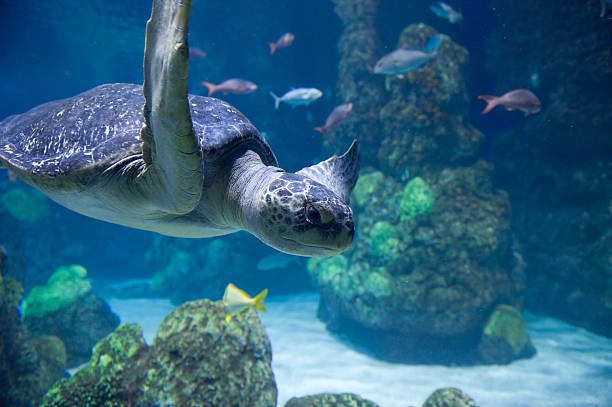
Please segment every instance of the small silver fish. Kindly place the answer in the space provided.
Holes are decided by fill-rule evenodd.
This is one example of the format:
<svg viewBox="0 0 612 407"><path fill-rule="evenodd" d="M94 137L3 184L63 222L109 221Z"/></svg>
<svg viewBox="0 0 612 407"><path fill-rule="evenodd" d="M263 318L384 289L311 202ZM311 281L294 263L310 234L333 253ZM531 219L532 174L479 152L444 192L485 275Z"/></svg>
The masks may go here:
<svg viewBox="0 0 612 407"><path fill-rule="evenodd" d="M207 82L203 82L201 83L209 89L208 96L210 96L216 92L219 91L225 94L244 94L249 93L254 91L258 88L256 84L247 80L238 78L233 78L224 81L217 85Z"/></svg>
<svg viewBox="0 0 612 407"><path fill-rule="evenodd" d="M382 57L375 65L373 71L377 74L395 75L401 78L404 73L418 68L436 55L436 50L443 39L438 35L433 35L429 40L424 50L416 48L406 48L396 50Z"/></svg>
<svg viewBox="0 0 612 407"><path fill-rule="evenodd" d="M327 118L324 126L319 127L315 127L314 130L321 132L325 138L328 129L337 125L348 117L349 113L352 111L353 105L352 103L347 103L335 107Z"/></svg>
<svg viewBox="0 0 612 407"><path fill-rule="evenodd" d="M481 114L485 114L492 110L496 106L500 105L504 106L506 110L511 111L518 110L524 112L526 116L537 113L541 110L541 103L537 96L527 89L516 89L511 91L510 91L501 96L483 95L478 96L478 99L482 99L486 101L487 105Z"/></svg>
<svg viewBox="0 0 612 407"><path fill-rule="evenodd" d="M430 5L430 9L439 17L445 19L454 24L463 20L463 16L461 12L455 10L449 5L445 3L440 1L435 4Z"/></svg>
<svg viewBox="0 0 612 407"><path fill-rule="evenodd" d="M256 308L262 311L266 311L263 301L267 294L268 290L266 289L259 293L256 297L252 298L245 292L234 285L230 283L226 288L222 302L228 312L226 318L226 322L229 322L233 316L235 316L240 319L240 317L243 313L247 312L249 308Z"/></svg>
<svg viewBox="0 0 612 407"><path fill-rule="evenodd" d="M275 109L277 109L282 101L288 104L293 107L299 105L307 105L313 102L318 99L322 96L322 92L315 88L296 88L298 89L293 89L284 94L282 97L279 97L272 92L269 92L275 101Z"/></svg>
<svg viewBox="0 0 612 407"><path fill-rule="evenodd" d="M277 49L285 48L290 46L293 42L296 36L292 33L288 32L284 34L275 42L268 42L268 44L270 48L270 55L273 55Z"/></svg>

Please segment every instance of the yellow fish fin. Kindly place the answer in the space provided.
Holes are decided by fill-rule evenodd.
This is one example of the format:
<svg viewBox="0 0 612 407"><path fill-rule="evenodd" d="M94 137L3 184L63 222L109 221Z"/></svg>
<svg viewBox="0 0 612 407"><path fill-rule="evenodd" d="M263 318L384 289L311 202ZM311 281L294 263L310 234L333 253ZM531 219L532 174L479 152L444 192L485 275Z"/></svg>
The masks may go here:
<svg viewBox="0 0 612 407"><path fill-rule="evenodd" d="M231 314L228 313L225 320L226 320L226 323L229 323L230 322L232 318Z"/></svg>
<svg viewBox="0 0 612 407"><path fill-rule="evenodd" d="M257 295L254 299L254 305L260 310L266 313L266 309L264 305L263 306L263 301L266 296L268 292L268 289L264 289L262 292Z"/></svg>

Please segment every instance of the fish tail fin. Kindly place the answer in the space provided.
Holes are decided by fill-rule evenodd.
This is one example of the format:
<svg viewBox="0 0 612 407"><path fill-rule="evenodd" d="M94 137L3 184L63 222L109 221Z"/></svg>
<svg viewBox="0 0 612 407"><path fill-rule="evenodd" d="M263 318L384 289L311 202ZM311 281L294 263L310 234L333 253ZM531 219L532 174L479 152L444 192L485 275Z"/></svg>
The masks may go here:
<svg viewBox="0 0 612 407"><path fill-rule="evenodd" d="M327 136L326 135L326 130L328 130L324 127L314 127L314 131L315 130L319 132L322 133L323 137Z"/></svg>
<svg viewBox="0 0 612 407"><path fill-rule="evenodd" d="M274 98L275 102L275 109L277 110L279 106L280 102L280 98L272 92L270 90L269 94Z"/></svg>
<svg viewBox="0 0 612 407"><path fill-rule="evenodd" d="M210 96L214 93L215 93L217 89L216 90L216 85L208 82L202 81L202 84L207 87L209 91L208 92L208 96Z"/></svg>
<svg viewBox="0 0 612 407"><path fill-rule="evenodd" d="M268 292L268 289L265 289L257 295L254 299L254 303L255 307L264 312L266 312L266 309L264 305L263 306L263 301L266 296Z"/></svg>
<svg viewBox="0 0 612 407"><path fill-rule="evenodd" d="M493 108L497 106L498 102L498 97L491 95L481 95L477 97L480 99L484 100L487 102L487 106L485 108L481 113L481 114L485 114L492 110Z"/></svg>
<svg viewBox="0 0 612 407"><path fill-rule="evenodd" d="M275 53L276 49L276 44L272 42L267 42L268 45L270 49L270 55L273 55Z"/></svg>
<svg viewBox="0 0 612 407"><path fill-rule="evenodd" d="M435 53L438 47L442 41L442 37L438 34L434 34L428 41L426 45L426 51L430 53Z"/></svg>

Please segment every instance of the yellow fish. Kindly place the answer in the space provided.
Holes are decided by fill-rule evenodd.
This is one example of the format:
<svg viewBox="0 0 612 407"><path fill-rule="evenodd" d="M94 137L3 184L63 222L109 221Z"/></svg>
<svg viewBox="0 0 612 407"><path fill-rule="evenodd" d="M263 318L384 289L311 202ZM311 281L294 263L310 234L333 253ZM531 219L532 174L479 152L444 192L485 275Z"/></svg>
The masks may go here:
<svg viewBox="0 0 612 407"><path fill-rule="evenodd" d="M230 283L226 288L223 298L223 303L228 313L226 320L227 323L231 320L232 316L237 316L240 320L240 315L246 312L250 308L254 307L265 312L266 310L263 304L263 301L267 294L268 289L265 289L254 298L249 297L247 293Z"/></svg>

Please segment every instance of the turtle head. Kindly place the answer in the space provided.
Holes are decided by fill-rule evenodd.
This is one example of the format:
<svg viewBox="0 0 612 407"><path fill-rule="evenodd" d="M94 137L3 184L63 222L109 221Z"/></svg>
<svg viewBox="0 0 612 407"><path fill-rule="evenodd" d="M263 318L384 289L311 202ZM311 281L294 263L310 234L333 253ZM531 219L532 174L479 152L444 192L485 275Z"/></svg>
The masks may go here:
<svg viewBox="0 0 612 407"><path fill-rule="evenodd" d="M257 204L256 229L259 239L281 251L296 255L316 257L327 257L341 253L351 245L355 231L353 213L348 203L349 198L358 176L359 162L358 145L354 142L349 151L340 157L335 156L316 165L302 169L296 173L279 172L262 191Z"/></svg>
<svg viewBox="0 0 612 407"><path fill-rule="evenodd" d="M324 185L305 176L292 173L281 173L281 175L269 184L259 200L257 222L259 223L256 227L258 237L267 244L281 251L296 255L316 257L324 257L336 255L347 249L351 245L354 235L354 225L352 209L340 197Z"/></svg>

